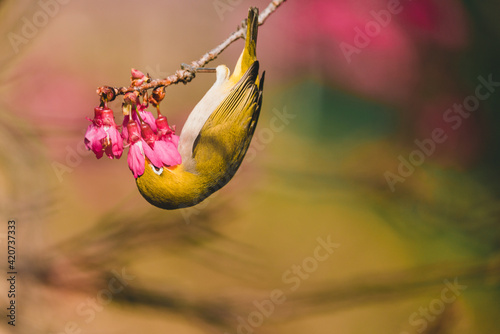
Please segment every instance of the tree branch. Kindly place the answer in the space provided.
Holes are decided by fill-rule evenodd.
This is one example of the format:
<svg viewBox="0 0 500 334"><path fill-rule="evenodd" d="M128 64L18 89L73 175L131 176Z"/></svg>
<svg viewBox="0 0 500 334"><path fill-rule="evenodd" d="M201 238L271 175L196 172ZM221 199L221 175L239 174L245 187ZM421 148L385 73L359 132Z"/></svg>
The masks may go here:
<svg viewBox="0 0 500 334"><path fill-rule="evenodd" d="M100 97L102 102L114 100L116 96L125 94L129 92L137 91L141 94L150 89L160 87L165 87L182 82L185 84L191 81L195 76L195 68L205 67L204 66L215 59L231 44L237 40L245 37L246 31L246 19L235 32L234 32L218 46L206 53L199 59L191 62L188 67L191 68L182 68L164 79L153 79L149 78L142 84L138 86L122 87L117 88L115 87L104 86L97 89L97 93ZM259 25L262 25L267 19L279 6L283 4L286 0L274 0L259 14Z"/></svg>

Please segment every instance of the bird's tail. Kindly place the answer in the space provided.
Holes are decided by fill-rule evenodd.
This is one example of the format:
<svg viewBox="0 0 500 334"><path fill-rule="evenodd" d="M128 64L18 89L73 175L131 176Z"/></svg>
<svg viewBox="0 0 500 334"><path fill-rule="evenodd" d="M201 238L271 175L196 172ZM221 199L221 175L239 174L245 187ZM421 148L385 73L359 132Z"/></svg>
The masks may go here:
<svg viewBox="0 0 500 334"><path fill-rule="evenodd" d="M256 46L259 21L259 10L255 7L251 7L248 13L246 38L245 43L245 47L238 61L232 76L233 81L238 81L256 60Z"/></svg>

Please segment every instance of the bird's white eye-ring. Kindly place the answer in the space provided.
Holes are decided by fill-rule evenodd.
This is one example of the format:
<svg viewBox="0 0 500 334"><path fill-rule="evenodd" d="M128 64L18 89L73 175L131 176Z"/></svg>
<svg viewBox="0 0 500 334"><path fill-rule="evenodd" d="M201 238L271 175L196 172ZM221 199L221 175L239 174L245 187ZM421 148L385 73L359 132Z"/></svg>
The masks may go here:
<svg viewBox="0 0 500 334"><path fill-rule="evenodd" d="M150 166L155 174L160 175L163 173L163 167L159 168L158 168L155 166L151 164L150 165Z"/></svg>

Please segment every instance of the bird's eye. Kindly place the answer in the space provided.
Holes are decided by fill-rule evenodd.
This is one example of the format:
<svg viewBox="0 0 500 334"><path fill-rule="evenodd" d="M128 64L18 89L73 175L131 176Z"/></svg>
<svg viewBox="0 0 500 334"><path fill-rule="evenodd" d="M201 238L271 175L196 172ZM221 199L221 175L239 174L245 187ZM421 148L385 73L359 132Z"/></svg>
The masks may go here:
<svg viewBox="0 0 500 334"><path fill-rule="evenodd" d="M160 175L163 173L163 167L159 168L158 168L155 166L151 164L150 165L150 166L155 174Z"/></svg>

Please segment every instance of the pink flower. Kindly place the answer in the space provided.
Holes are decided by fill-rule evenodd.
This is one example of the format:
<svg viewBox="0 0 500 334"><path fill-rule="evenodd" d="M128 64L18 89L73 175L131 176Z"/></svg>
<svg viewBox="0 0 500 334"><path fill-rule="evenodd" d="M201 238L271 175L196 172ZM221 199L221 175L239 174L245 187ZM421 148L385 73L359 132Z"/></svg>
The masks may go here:
<svg viewBox="0 0 500 334"><path fill-rule="evenodd" d="M115 122L112 110L106 107L95 107L95 115L88 128L85 137L85 146L96 154L97 158L101 158L105 154L112 159L121 157L124 147L124 141L129 150L127 159L129 167L136 179L144 174L146 164L150 164L158 168L165 166L173 166L181 164L182 160L177 148L179 137L174 134L175 127L169 127L166 117L160 114L156 121L151 113L145 110L148 106L148 102L142 102L137 94L130 93L125 96L123 106L129 110L132 114L125 114L122 125L123 129L121 135Z"/></svg>
<svg viewBox="0 0 500 334"><path fill-rule="evenodd" d="M146 156L153 165L159 168L163 166L161 161L147 142L141 135L141 129L135 121L131 121L127 123L128 137L128 141L130 145L128 156L128 164L130 169L136 179L144 173L146 160ZM145 133L146 137L149 141L154 140L150 133ZM143 125L148 126L144 122ZM151 134L155 135L151 130Z"/></svg>
<svg viewBox="0 0 500 334"><path fill-rule="evenodd" d="M180 154L177 149L178 145L179 137L174 134L175 130L175 127L170 127L166 117L160 114L156 122L158 134L158 140L155 145L155 150L159 155L165 165L170 166L174 166L182 163L182 159Z"/></svg>
<svg viewBox="0 0 500 334"><path fill-rule="evenodd" d="M131 115L132 120L133 120L139 124L143 121L150 125L150 126L156 133L157 129L155 122L155 119L152 113L146 110L148 106L148 101L141 102L139 96L135 93L127 93L124 99L124 108L127 108ZM131 118L127 118L128 121ZM137 114L138 111L139 117Z"/></svg>
<svg viewBox="0 0 500 334"><path fill-rule="evenodd" d="M176 145L171 141L161 140L157 140L154 145L154 151L160 159L165 166L173 166L181 164L182 160L180 153L179 153Z"/></svg>
<svg viewBox="0 0 500 334"><path fill-rule="evenodd" d="M133 174L136 179L144 173L145 167L144 151L143 150L142 144L140 141L130 146L127 160L129 167Z"/></svg>
<svg viewBox="0 0 500 334"><path fill-rule="evenodd" d="M140 104L139 102L137 105L137 110L142 120L148 124L155 133L157 131L157 127L155 123L155 119L152 113L148 111L144 110L148 107L148 102ZM140 121L138 118L137 113L133 112L133 119L140 123Z"/></svg>
<svg viewBox="0 0 500 334"><path fill-rule="evenodd" d="M97 126L95 118L88 127L86 132L84 141L87 149L92 150L98 159L102 158L103 153L101 140L107 136L102 126Z"/></svg>
<svg viewBox="0 0 500 334"><path fill-rule="evenodd" d="M126 144L127 143L129 139L128 131L128 127L127 126L130 120L130 116L129 115L125 115L123 120L122 127L122 133L121 135Z"/></svg>
<svg viewBox="0 0 500 334"><path fill-rule="evenodd" d="M152 148L154 148L154 144L157 139L156 133L153 130L148 123L144 122L141 122L140 126L141 132L142 137L148 145Z"/></svg>
<svg viewBox="0 0 500 334"><path fill-rule="evenodd" d="M169 140L158 140L158 137L147 123L141 123L141 130L142 136L145 141L153 150L157 158L161 161L161 165L154 165L160 167L164 165L169 166L177 165L181 163L181 158L176 146Z"/></svg>
<svg viewBox="0 0 500 334"><path fill-rule="evenodd" d="M110 127L107 131L107 137L103 141L103 149L110 159L116 158L119 159L123 152L123 140L116 126L114 127Z"/></svg>
<svg viewBox="0 0 500 334"><path fill-rule="evenodd" d="M149 104L146 98L143 98L143 102L141 102L141 99L136 91L126 93L124 97L123 109L126 116L130 115L130 117L126 120L130 120L130 118L135 121L139 124L141 124L141 121L144 121L150 125L152 129L156 132L156 128L155 119L152 113L146 110ZM126 122L125 118L123 122ZM138 111L139 117L137 114ZM141 73L140 71L137 72Z"/></svg>
<svg viewBox="0 0 500 334"><path fill-rule="evenodd" d="M91 150L95 153L97 158L100 159L105 152L111 159L116 158L120 158L123 152L123 142L114 119L113 113L111 109L99 107L96 107L94 111L95 113L94 118L88 128L84 139L87 149Z"/></svg>
<svg viewBox="0 0 500 334"><path fill-rule="evenodd" d="M115 122L113 112L111 109L105 108L98 108L102 110L102 122L103 128L106 133L106 137L101 140L104 152L107 154L110 159L116 158L120 158L123 152L123 141L118 130L118 127Z"/></svg>
<svg viewBox="0 0 500 334"><path fill-rule="evenodd" d="M178 137L174 135L172 130L168 125L166 118L160 114L159 119L160 121L156 120L156 123L160 124L159 128L161 131L157 133L150 127L149 123L145 122L141 123L141 131L142 137L147 144L152 148L156 158L162 163L159 164L155 163L151 160L155 166L159 167L164 166L174 166L179 164L183 161L177 148Z"/></svg>
<svg viewBox="0 0 500 334"><path fill-rule="evenodd" d="M170 127L169 125L166 117L160 114L156 122L158 137L161 140L170 141L174 144L176 149L178 147L179 137L173 133L175 133L175 126Z"/></svg>

